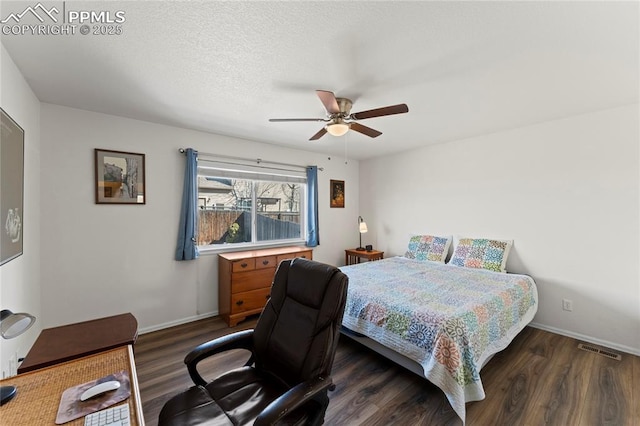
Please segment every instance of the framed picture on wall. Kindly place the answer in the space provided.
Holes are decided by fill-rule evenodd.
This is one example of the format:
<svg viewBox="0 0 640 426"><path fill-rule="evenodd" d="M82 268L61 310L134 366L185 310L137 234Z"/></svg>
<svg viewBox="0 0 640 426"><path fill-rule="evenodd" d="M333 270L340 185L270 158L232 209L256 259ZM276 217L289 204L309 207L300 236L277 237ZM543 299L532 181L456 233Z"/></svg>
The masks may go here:
<svg viewBox="0 0 640 426"><path fill-rule="evenodd" d="M95 174L96 204L146 204L145 181L145 155L143 154L99 149L95 149Z"/></svg>
<svg viewBox="0 0 640 426"><path fill-rule="evenodd" d="M0 107L0 214L0 265L10 261L23 253L24 182L24 130Z"/></svg>
<svg viewBox="0 0 640 426"><path fill-rule="evenodd" d="M339 180L330 180L330 208L344 208L345 198L345 181Z"/></svg>

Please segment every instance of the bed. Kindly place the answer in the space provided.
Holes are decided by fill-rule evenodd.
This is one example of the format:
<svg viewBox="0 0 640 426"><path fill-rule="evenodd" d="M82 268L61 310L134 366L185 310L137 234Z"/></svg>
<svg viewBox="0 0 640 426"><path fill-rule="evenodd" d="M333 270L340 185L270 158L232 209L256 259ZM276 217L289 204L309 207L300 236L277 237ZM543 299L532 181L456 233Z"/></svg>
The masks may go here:
<svg viewBox="0 0 640 426"><path fill-rule="evenodd" d="M507 347L512 340L533 318L537 310L537 289L532 278L525 275L510 274L400 257L340 267L349 278L349 288L343 323L343 333L429 380L443 391L457 415L465 422L465 402L483 400L485 396L479 371L493 355Z"/></svg>

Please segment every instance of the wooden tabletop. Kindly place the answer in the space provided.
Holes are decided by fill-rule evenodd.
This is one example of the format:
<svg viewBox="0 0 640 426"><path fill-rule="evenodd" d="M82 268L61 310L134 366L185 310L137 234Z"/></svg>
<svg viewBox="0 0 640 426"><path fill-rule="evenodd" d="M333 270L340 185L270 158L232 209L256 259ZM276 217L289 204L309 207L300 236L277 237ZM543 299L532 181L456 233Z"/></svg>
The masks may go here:
<svg viewBox="0 0 640 426"><path fill-rule="evenodd" d="M46 329L42 331L31 349L18 369L19 374L78 358L84 356L127 345L133 345L137 338L137 321L131 313L117 315L58 327Z"/></svg>
<svg viewBox="0 0 640 426"><path fill-rule="evenodd" d="M290 246L286 247L266 248L235 252L218 253L218 255L223 258L231 261L243 259L249 257L275 256L280 255L286 255L310 251L313 249L309 247Z"/></svg>
<svg viewBox="0 0 640 426"><path fill-rule="evenodd" d="M17 390L16 396L6 404L0 407L0 424L16 426L40 426L55 425L55 423L63 392L67 389L123 370L128 372L131 386L131 395L124 402L129 402L131 426L143 426L144 422L132 346L125 346L119 348L41 369L1 380L0 385L8 385L15 386ZM70 426L84 425L84 418L81 417L64 424Z"/></svg>
<svg viewBox="0 0 640 426"><path fill-rule="evenodd" d="M350 265L360 263L361 259L366 259L370 261L380 260L383 259L384 253L383 251L371 250L345 249L345 264Z"/></svg>

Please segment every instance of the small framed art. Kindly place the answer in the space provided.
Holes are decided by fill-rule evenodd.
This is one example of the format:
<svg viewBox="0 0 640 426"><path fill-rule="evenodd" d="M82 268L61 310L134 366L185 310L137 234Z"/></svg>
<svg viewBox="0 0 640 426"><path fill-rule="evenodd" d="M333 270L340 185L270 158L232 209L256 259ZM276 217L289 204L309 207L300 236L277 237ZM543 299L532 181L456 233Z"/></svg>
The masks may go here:
<svg viewBox="0 0 640 426"><path fill-rule="evenodd" d="M96 204L146 204L145 179L145 155L143 154L99 149L95 149L95 156Z"/></svg>
<svg viewBox="0 0 640 426"><path fill-rule="evenodd" d="M330 208L344 208L345 198L345 181L339 180L330 180Z"/></svg>

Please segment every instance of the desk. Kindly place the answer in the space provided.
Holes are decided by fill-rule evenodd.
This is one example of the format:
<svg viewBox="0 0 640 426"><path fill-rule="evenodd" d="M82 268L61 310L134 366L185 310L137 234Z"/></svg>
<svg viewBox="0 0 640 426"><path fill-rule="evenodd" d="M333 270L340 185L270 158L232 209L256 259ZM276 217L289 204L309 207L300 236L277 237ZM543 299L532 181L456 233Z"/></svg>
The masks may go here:
<svg viewBox="0 0 640 426"><path fill-rule="evenodd" d="M71 360L84 356L101 352L110 349L134 344L137 338L137 321L131 313L117 315L43 330L17 370L19 374Z"/></svg>
<svg viewBox="0 0 640 426"><path fill-rule="evenodd" d="M368 251L364 250L348 249L345 252L345 264L350 265L360 263L363 258L369 261L374 261L383 259L384 252L375 250Z"/></svg>
<svg viewBox="0 0 640 426"><path fill-rule="evenodd" d="M0 421L3 425L22 426L41 426L54 425L62 393L68 388L77 385L123 370L128 371L131 384L131 395L126 401L130 404L131 426L144 426L144 420L132 347L130 345L81 358L1 380L0 385L12 385L17 387L17 395L4 406L0 406ZM84 418L79 418L64 425L75 426L84 424Z"/></svg>

